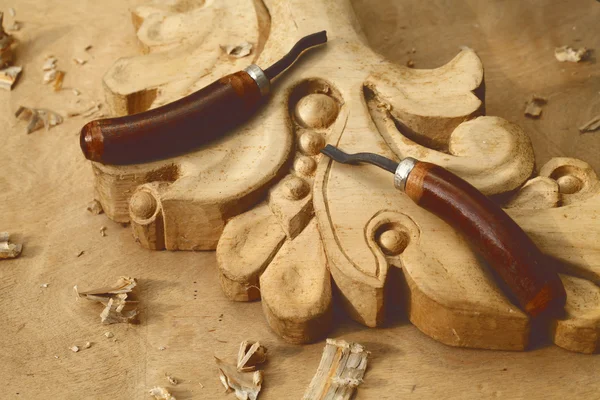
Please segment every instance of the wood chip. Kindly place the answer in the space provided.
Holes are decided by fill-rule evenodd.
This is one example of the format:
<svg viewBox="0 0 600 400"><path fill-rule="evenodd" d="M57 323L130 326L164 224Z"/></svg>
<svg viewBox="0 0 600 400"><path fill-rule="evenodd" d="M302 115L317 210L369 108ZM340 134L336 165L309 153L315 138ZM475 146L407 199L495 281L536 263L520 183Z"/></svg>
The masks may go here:
<svg viewBox="0 0 600 400"><path fill-rule="evenodd" d="M54 81L54 91L59 91L63 88L62 87L65 73L66 72L58 70L60 71L56 71L56 75Z"/></svg>
<svg viewBox="0 0 600 400"><path fill-rule="evenodd" d="M597 116L593 118L585 124L579 127L579 131L582 133L589 132L593 132L599 129L600 129L600 115Z"/></svg>
<svg viewBox="0 0 600 400"><path fill-rule="evenodd" d="M120 277L114 286L101 288L83 292L79 292L76 285L74 289L78 297L84 297L92 301L96 301L103 304L105 307L100 315L102 324L127 323L135 322L138 314L137 308L139 301L132 300L133 290L137 284L136 279L129 277Z"/></svg>
<svg viewBox="0 0 600 400"><path fill-rule="evenodd" d="M533 95L531 99L526 103L524 114L525 116L536 119L540 117L542 113L542 106L547 103L547 99L540 96Z"/></svg>
<svg viewBox="0 0 600 400"><path fill-rule="evenodd" d="M88 203L86 208L91 214L96 215L103 213L103 208L101 204L98 200L95 199Z"/></svg>
<svg viewBox="0 0 600 400"><path fill-rule="evenodd" d="M86 51L87 51L91 50L93 46L92 45L88 45L83 49Z"/></svg>
<svg viewBox="0 0 600 400"><path fill-rule="evenodd" d="M22 27L22 23L19 21L13 21L13 24L10 26L8 28L9 31L19 31Z"/></svg>
<svg viewBox="0 0 600 400"><path fill-rule="evenodd" d="M77 258L83 255L85 252L86 251L82 250L76 255Z"/></svg>
<svg viewBox="0 0 600 400"><path fill-rule="evenodd" d="M72 89L72 92L75 96L79 96L81 92L80 91L76 89Z"/></svg>
<svg viewBox="0 0 600 400"><path fill-rule="evenodd" d="M357 387L362 383L367 365L367 361L369 354L362 345L355 343L349 343L343 340L327 339L326 343L318 369L304 395L303 400L321 399L322 400L348 400L352 397Z"/></svg>
<svg viewBox="0 0 600 400"><path fill-rule="evenodd" d="M27 127L27 132L28 134L43 127L47 130L51 127L59 124L63 122L63 118L55 112L45 109L38 109L21 106L16 112L15 116L22 119L29 120L29 123Z"/></svg>
<svg viewBox="0 0 600 400"><path fill-rule="evenodd" d="M237 370L241 372L248 372L256 370L256 366L265 362L267 358L267 349L258 342L252 342L245 340L240 345L238 353L237 364Z"/></svg>
<svg viewBox="0 0 600 400"><path fill-rule="evenodd" d="M241 372L237 370L236 366L223 361L215 357L219 373L219 378L227 393L234 391L237 399L242 400L256 400L261 389L263 378L263 372L259 370L252 372Z"/></svg>
<svg viewBox="0 0 600 400"><path fill-rule="evenodd" d="M555 48L555 57L558 61L563 62L574 62L576 63L586 59L589 54L589 50L584 47L577 49L575 49L569 46L564 46Z"/></svg>
<svg viewBox="0 0 600 400"><path fill-rule="evenodd" d="M11 7L11 8L8 9L9 14L11 17L15 17L16 15L16 11L15 9Z"/></svg>
<svg viewBox="0 0 600 400"><path fill-rule="evenodd" d="M22 251L22 244L16 244L10 243L10 234L7 232L0 232L0 259L10 259L18 257Z"/></svg>
<svg viewBox="0 0 600 400"><path fill-rule="evenodd" d="M86 342L84 346L85 349L89 349L91 346L91 342Z"/></svg>
<svg viewBox="0 0 600 400"><path fill-rule="evenodd" d="M246 57L251 53L253 46L250 42L244 42L239 45L222 45L221 48L225 53L233 57L238 58Z"/></svg>
<svg viewBox="0 0 600 400"><path fill-rule="evenodd" d="M175 378L167 374L165 374L166 377L170 384L175 385L179 384L178 383L178 380Z"/></svg>
<svg viewBox="0 0 600 400"><path fill-rule="evenodd" d="M40 288L48 288L49 284L47 283L42 283L44 284L40 284Z"/></svg>
<svg viewBox="0 0 600 400"><path fill-rule="evenodd" d="M0 68L5 68L11 65L13 61L14 54L13 53L13 45L15 42L14 38L5 31L3 25L3 14L0 10Z"/></svg>
<svg viewBox="0 0 600 400"><path fill-rule="evenodd" d="M43 83L46 84L47 84L54 81L56 79L57 75L57 71L53 69L54 70L49 70L44 73L43 78Z"/></svg>
<svg viewBox="0 0 600 400"><path fill-rule="evenodd" d="M46 57L43 65L42 68L43 71L48 71L55 70L56 68L57 58L51 55Z"/></svg>
<svg viewBox="0 0 600 400"><path fill-rule="evenodd" d="M103 225L100 229L101 236L104 237L106 236L106 232L105 234L107 228L104 226Z"/></svg>
<svg viewBox="0 0 600 400"><path fill-rule="evenodd" d="M11 66L0 70L0 88L11 91L13 86L22 70L22 67L18 66Z"/></svg>
<svg viewBox="0 0 600 400"><path fill-rule="evenodd" d="M114 334L112 332L108 331L104 333L104 336L108 338L113 338L114 336Z"/></svg>
<svg viewBox="0 0 600 400"><path fill-rule="evenodd" d="M86 60L79 58L73 58L73 62L78 65L83 65L87 63L87 60Z"/></svg>
<svg viewBox="0 0 600 400"><path fill-rule="evenodd" d="M78 352L80 350L78 346L73 346L69 349L74 352Z"/></svg>
<svg viewBox="0 0 600 400"><path fill-rule="evenodd" d="M177 399L170 394L170 393L166 388L157 386L157 387L150 389L149 393L157 400L175 400Z"/></svg>

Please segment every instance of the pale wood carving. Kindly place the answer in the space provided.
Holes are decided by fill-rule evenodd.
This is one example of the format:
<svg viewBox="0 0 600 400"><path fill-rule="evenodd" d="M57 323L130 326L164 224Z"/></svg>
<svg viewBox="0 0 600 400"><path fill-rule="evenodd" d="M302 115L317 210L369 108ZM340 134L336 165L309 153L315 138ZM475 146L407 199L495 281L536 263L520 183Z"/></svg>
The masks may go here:
<svg viewBox="0 0 600 400"><path fill-rule="evenodd" d="M134 234L143 246L152 249L189 250L216 249L221 283L226 296L239 302L261 299L269 325L286 340L297 343L321 339L331 325L331 275L338 289L341 304L354 319L367 326L381 326L390 296L401 296L409 320L430 337L450 345L476 348L522 350L529 346L533 322L505 296L478 257L452 227L414 204L408 197L394 189L392 175L375 167L332 164L318 152L328 142L349 152L370 151L395 159L408 156L439 164L468 180L486 194L495 196L549 256L548 267L559 267L568 295L565 318L546 323L547 335L560 347L586 353L597 351L600 326L598 287L600 280L600 185L592 168L578 160L561 158L549 161L532 180L534 154L528 137L521 128L501 118L485 115L483 67L475 52L465 47L448 64L433 70L416 70L392 64L366 47L349 3L342 1L225 1L221 2L175 1L166 6L158 2L135 9L133 20L145 55L118 60L104 78L109 106L115 115L133 113L177 98L253 62L265 67L285 53L299 37L326 28L330 40L324 49L315 50L273 85L273 97L254 119L222 139L184 156L147 164L117 167L94 164L97 195L108 217L120 222L131 221ZM219 46L247 42L254 44L249 57L230 58ZM230 22L235 29L217 27ZM399 287L400 293L389 293L391 287Z"/></svg>

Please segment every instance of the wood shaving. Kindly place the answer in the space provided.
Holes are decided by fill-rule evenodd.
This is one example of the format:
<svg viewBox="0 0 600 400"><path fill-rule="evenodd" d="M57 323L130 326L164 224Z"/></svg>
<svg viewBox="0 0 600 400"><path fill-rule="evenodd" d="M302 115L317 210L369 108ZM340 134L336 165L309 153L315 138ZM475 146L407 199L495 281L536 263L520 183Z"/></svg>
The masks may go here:
<svg viewBox="0 0 600 400"><path fill-rule="evenodd" d="M19 31L22 27L22 23L19 21L13 21L13 24L9 27L8 28L9 31Z"/></svg>
<svg viewBox="0 0 600 400"><path fill-rule="evenodd" d="M267 349L258 342L252 342L244 340L240 345L238 353L237 364L237 370L241 372L248 372L256 370L256 365L264 363L267 359Z"/></svg>
<svg viewBox="0 0 600 400"><path fill-rule="evenodd" d="M44 284L40 284L40 288L48 288L49 284L47 283L42 283Z"/></svg>
<svg viewBox="0 0 600 400"><path fill-rule="evenodd" d="M49 70L45 72L43 76L43 83L46 84L47 84L54 81L57 77L57 71L55 70Z"/></svg>
<svg viewBox="0 0 600 400"><path fill-rule="evenodd" d="M74 352L78 352L80 350L78 346L73 346L69 349Z"/></svg>
<svg viewBox="0 0 600 400"><path fill-rule="evenodd" d="M95 199L89 203L88 204L86 208L91 214L96 215L103 213L103 208L101 204L98 200Z"/></svg>
<svg viewBox="0 0 600 400"><path fill-rule="evenodd" d="M86 251L82 250L75 256L78 258L84 254L85 252Z"/></svg>
<svg viewBox="0 0 600 400"><path fill-rule="evenodd" d="M321 399L322 400L348 400L352 397L357 387L362 383L367 365L367 361L369 354L362 345L355 343L349 343L343 340L327 339L326 343L318 369L304 395L303 400Z"/></svg>
<svg viewBox="0 0 600 400"><path fill-rule="evenodd" d="M555 58L560 62L574 62L576 63L586 59L589 54L589 49L584 47L577 49L575 49L569 46L563 46L561 47L555 48Z"/></svg>
<svg viewBox="0 0 600 400"><path fill-rule="evenodd" d="M593 132L599 129L600 129L600 115L597 116L593 118L585 124L579 127L579 131L582 133L589 132Z"/></svg>
<svg viewBox="0 0 600 400"><path fill-rule="evenodd" d="M12 66L0 70L0 88L11 91L13 86L22 70L22 67L18 66Z"/></svg>
<svg viewBox="0 0 600 400"><path fill-rule="evenodd" d="M158 349L159 351L163 351L167 349L165 348L167 347L162 346L158 347Z"/></svg>
<svg viewBox="0 0 600 400"><path fill-rule="evenodd" d="M236 58L240 58L248 56L251 53L253 46L250 42L244 42L239 45L222 45L221 48L228 55Z"/></svg>
<svg viewBox="0 0 600 400"><path fill-rule="evenodd" d="M108 338L113 338L114 336L114 334L112 332L108 331L104 333L104 336Z"/></svg>
<svg viewBox="0 0 600 400"><path fill-rule="evenodd" d="M48 71L55 70L56 68L57 58L51 55L46 57L43 65L42 66L42 70L44 71Z"/></svg>
<svg viewBox="0 0 600 400"><path fill-rule="evenodd" d="M539 96L534 95L526 104L524 115L532 118L536 119L540 117L542 113L542 106L547 103L547 99Z"/></svg>
<svg viewBox="0 0 600 400"><path fill-rule="evenodd" d="M55 126L63 122L63 118L55 112L45 109L38 109L21 106L16 112L15 116L22 119L29 120L29 123L27 127L27 134L42 128L43 127L48 130L53 126Z"/></svg>
<svg viewBox="0 0 600 400"><path fill-rule="evenodd" d="M127 323L135 322L138 314L137 308L139 302L131 299L133 290L136 286L137 282L134 278L126 277L120 277L113 287L106 287L83 292L79 292L76 285L74 289L79 297L84 297L92 301L96 301L106 306L100 315L102 324Z"/></svg>
<svg viewBox="0 0 600 400"><path fill-rule="evenodd" d="M10 66L13 61L13 46L16 42L13 37L6 32L3 27L3 14L4 13L0 12L0 68L4 68Z"/></svg>
<svg viewBox="0 0 600 400"><path fill-rule="evenodd" d="M91 346L91 342L86 342L84 346L85 349L89 349Z"/></svg>
<svg viewBox="0 0 600 400"><path fill-rule="evenodd" d="M256 400L261 389L263 378L263 372L259 370L252 372L241 372L237 370L236 366L223 361L215 357L219 373L219 378L227 393L234 391L237 399L242 400Z"/></svg>
<svg viewBox="0 0 600 400"><path fill-rule="evenodd" d="M150 389L149 393L157 400L175 400L177 399L170 394L170 393L166 388L157 386L157 387Z"/></svg>
<svg viewBox="0 0 600 400"><path fill-rule="evenodd" d="M80 91L76 89L72 89L72 91L75 96L79 96L81 92Z"/></svg>
<svg viewBox="0 0 600 400"><path fill-rule="evenodd" d="M54 82L54 91L60 91L62 88L65 72L63 71L56 71L56 76Z"/></svg>
<svg viewBox="0 0 600 400"><path fill-rule="evenodd" d="M11 7L11 8L8 9L9 14L11 17L15 17L16 15L16 11L15 9Z"/></svg>
<svg viewBox="0 0 600 400"><path fill-rule="evenodd" d="M87 51L91 50L93 46L92 45L88 45L83 49L86 51Z"/></svg>
<svg viewBox="0 0 600 400"><path fill-rule="evenodd" d="M10 234L7 232L0 232L0 259L10 259L18 257L22 251L22 244L16 244L10 243Z"/></svg>
<svg viewBox="0 0 600 400"><path fill-rule="evenodd" d="M104 237L106 236L106 229L108 229L104 226L103 225L100 229L101 236Z"/></svg>
<svg viewBox="0 0 600 400"><path fill-rule="evenodd" d="M167 374L165 374L166 377L170 384L175 385L179 384L178 383L178 380L175 378Z"/></svg>
<svg viewBox="0 0 600 400"><path fill-rule="evenodd" d="M87 60L86 60L79 58L73 58L73 62L78 65L83 65L87 63Z"/></svg>

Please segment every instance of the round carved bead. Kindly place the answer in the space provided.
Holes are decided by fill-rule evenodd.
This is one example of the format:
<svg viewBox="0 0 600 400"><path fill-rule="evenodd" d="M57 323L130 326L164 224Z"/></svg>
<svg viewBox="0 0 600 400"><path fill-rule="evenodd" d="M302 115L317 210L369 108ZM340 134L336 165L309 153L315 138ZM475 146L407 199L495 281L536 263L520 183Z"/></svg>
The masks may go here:
<svg viewBox="0 0 600 400"><path fill-rule="evenodd" d="M300 99L296 105L295 110L295 116L297 121L304 127L317 129L321 128L325 128L331 125L337 117L339 111L337 102L331 97L325 94L316 93L307 95Z"/></svg>
<svg viewBox="0 0 600 400"><path fill-rule="evenodd" d="M324 137L320 134L312 131L308 131L303 133L300 137L299 141L299 145L302 152L308 155L314 155L319 154L320 150L325 147L325 141Z"/></svg>
<svg viewBox="0 0 600 400"><path fill-rule="evenodd" d="M394 229L390 229L381 233L377 241L379 245L386 254L391 255L396 255L400 253L405 249L408 244L408 236L403 232Z"/></svg>
<svg viewBox="0 0 600 400"><path fill-rule="evenodd" d="M157 204L156 199L149 193L145 191L137 191L132 197L130 201L130 211L132 215L139 219L147 219L153 216L156 210Z"/></svg>
<svg viewBox="0 0 600 400"><path fill-rule="evenodd" d="M316 163L313 158L304 156L300 156L295 160L294 165L294 170L301 175L308 176L313 174L316 168Z"/></svg>
<svg viewBox="0 0 600 400"><path fill-rule="evenodd" d="M294 176L290 176L285 179L282 185L283 194L287 198L293 200L298 200L303 198L309 193L310 189L308 183L302 179L298 177Z"/></svg>
<svg viewBox="0 0 600 400"><path fill-rule="evenodd" d="M556 180L558 184L560 193L567 194L572 194L577 192L582 189L583 183L578 177L571 175L563 175Z"/></svg>

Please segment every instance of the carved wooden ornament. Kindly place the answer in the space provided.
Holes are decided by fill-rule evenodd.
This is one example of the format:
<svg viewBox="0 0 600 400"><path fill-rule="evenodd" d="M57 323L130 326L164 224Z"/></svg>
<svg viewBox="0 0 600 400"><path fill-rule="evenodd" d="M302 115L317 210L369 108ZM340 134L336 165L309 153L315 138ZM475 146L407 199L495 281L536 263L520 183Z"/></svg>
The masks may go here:
<svg viewBox="0 0 600 400"><path fill-rule="evenodd" d="M137 112L177 99L253 62L265 67L283 55L300 37L326 28L329 44L307 55L273 86L273 98L251 121L220 140L187 155L141 165L119 166L93 164L97 196L109 218L131 223L135 236L146 248L176 250L216 250L223 292L234 301L261 300L267 321L276 333L290 342L301 343L322 339L332 325L332 283L350 317L371 328L384 323L385 309L392 297L399 297L410 321L428 336L449 345L489 349L524 350L532 337L532 321L504 295L479 259L451 226L414 204L406 195L394 189L392 175L375 167L334 164L318 152L328 142L348 152L368 151L396 159L408 156L441 165L501 202L548 257L548 266L559 268L568 295L565 318L543 323L556 345L578 352L596 352L600 337L600 186L596 175L584 161L557 157L548 162L533 180L534 156L529 138L519 127L501 118L485 116L483 66L473 50L463 49L447 64L434 70L419 70L393 65L368 48L348 1L321 0L313 2L273 0L180 1L167 3L159 1L134 9L133 20L145 55L119 59L103 78L109 106L115 116ZM236 59L222 49L247 42L252 44L250 55Z"/></svg>

